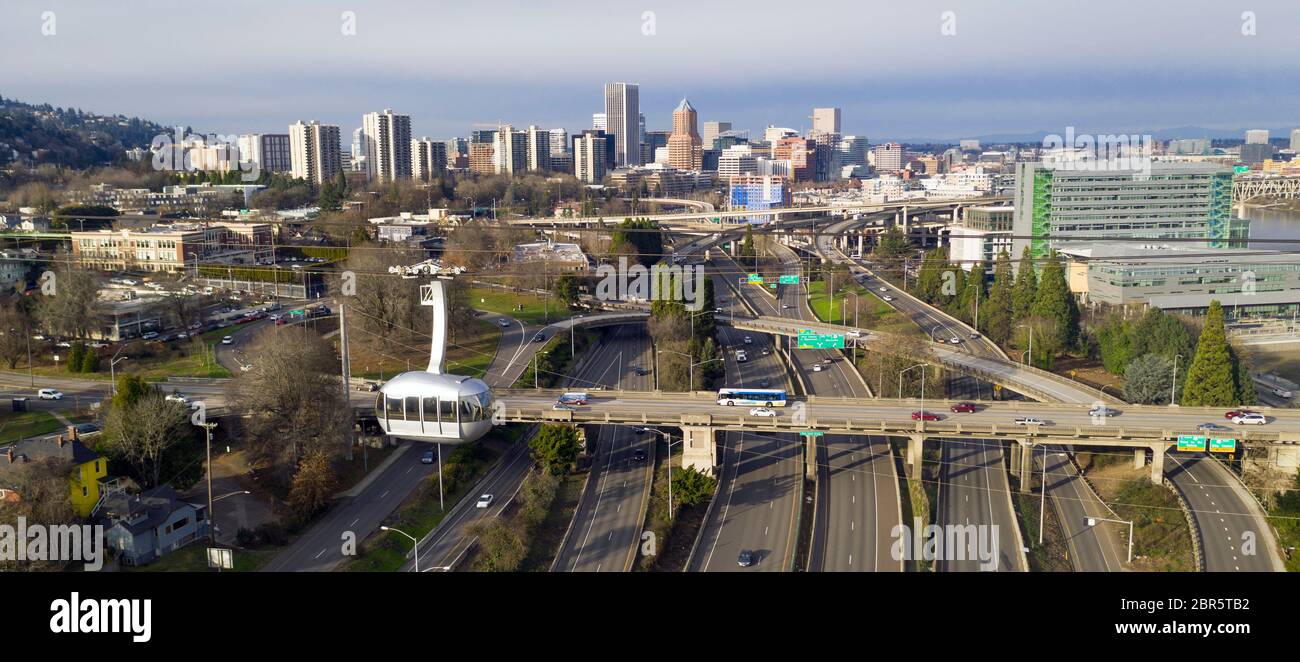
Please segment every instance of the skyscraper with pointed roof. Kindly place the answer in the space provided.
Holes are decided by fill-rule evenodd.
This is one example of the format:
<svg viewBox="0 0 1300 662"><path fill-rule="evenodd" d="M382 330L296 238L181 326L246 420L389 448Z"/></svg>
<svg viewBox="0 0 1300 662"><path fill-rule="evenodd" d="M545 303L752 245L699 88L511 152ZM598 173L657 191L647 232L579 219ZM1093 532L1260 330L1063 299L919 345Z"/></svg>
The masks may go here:
<svg viewBox="0 0 1300 662"><path fill-rule="evenodd" d="M671 167L683 170L701 170L703 153L702 148L702 140L697 129L697 112L686 98L683 98L673 113L673 131L668 140L669 163Z"/></svg>

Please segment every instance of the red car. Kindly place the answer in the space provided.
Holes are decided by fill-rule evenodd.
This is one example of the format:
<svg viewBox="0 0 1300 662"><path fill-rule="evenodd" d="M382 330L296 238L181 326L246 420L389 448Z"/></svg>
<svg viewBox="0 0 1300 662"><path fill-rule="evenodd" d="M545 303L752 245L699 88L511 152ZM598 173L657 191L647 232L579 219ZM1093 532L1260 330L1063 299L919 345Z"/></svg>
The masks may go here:
<svg viewBox="0 0 1300 662"><path fill-rule="evenodd" d="M960 402L952 405L950 409L954 413L973 413L977 411L976 405L968 402Z"/></svg>
<svg viewBox="0 0 1300 662"><path fill-rule="evenodd" d="M932 412L918 411L914 411L911 416L914 421L924 420L925 421L937 421L941 420L941 416Z"/></svg>
<svg viewBox="0 0 1300 662"><path fill-rule="evenodd" d="M1224 416L1225 419L1230 420L1239 416L1247 414L1256 413L1250 410L1235 410L1226 412Z"/></svg>

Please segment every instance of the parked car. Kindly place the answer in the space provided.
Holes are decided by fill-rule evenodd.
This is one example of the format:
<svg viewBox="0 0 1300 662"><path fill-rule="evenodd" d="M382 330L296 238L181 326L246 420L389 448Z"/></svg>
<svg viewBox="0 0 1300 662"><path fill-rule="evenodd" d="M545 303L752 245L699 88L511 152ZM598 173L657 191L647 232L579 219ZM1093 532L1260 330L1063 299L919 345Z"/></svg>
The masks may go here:
<svg viewBox="0 0 1300 662"><path fill-rule="evenodd" d="M492 504L494 500L494 496L491 494L484 494L479 497L476 503L476 508L487 508Z"/></svg>
<svg viewBox="0 0 1300 662"><path fill-rule="evenodd" d="M150 340L155 339L159 337L159 333L155 331L149 331L142 334L141 338L145 340Z"/></svg>
<svg viewBox="0 0 1300 662"><path fill-rule="evenodd" d="M64 394L56 389L44 388L38 390L38 398L42 400L61 400Z"/></svg>
<svg viewBox="0 0 1300 662"><path fill-rule="evenodd" d="M912 420L917 421L938 421L943 418L938 414L926 411L914 411L911 415Z"/></svg>
<svg viewBox="0 0 1300 662"><path fill-rule="evenodd" d="M973 413L977 411L977 408L975 404L967 402L960 402L952 405L950 408L953 413Z"/></svg>

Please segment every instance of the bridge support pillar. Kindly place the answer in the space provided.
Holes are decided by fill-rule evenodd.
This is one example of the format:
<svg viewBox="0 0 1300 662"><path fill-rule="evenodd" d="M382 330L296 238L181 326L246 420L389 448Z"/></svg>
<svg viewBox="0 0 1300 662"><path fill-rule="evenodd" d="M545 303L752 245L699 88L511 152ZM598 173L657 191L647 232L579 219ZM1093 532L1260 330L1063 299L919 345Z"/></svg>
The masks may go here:
<svg viewBox="0 0 1300 662"><path fill-rule="evenodd" d="M1134 448L1134 469L1142 469L1145 465L1147 448Z"/></svg>
<svg viewBox="0 0 1300 662"><path fill-rule="evenodd" d="M905 468L908 478L913 479L920 479L921 475L924 439L924 435L909 435L906 449Z"/></svg>
<svg viewBox="0 0 1300 662"><path fill-rule="evenodd" d="M1010 471L1011 475L1019 480L1023 483L1023 477L1021 474L1021 455L1022 451L1020 442L1013 440L1010 444Z"/></svg>
<svg viewBox="0 0 1300 662"><path fill-rule="evenodd" d="M717 461L714 428L706 426L682 426L683 440L682 469L694 467L697 471L712 475L715 466Z"/></svg>
<svg viewBox="0 0 1300 662"><path fill-rule="evenodd" d="M816 482L817 478L817 437L811 436L804 437L805 443L805 480L812 482Z"/></svg>
<svg viewBox="0 0 1300 662"><path fill-rule="evenodd" d="M857 239L857 251L858 255L863 255L864 238L865 234L865 230L858 234Z"/></svg>
<svg viewBox="0 0 1300 662"><path fill-rule="evenodd" d="M1020 475L1019 480L1020 492L1025 493L1031 493L1033 470L1033 455L1034 447L1026 441L1021 441L1015 445L1020 446Z"/></svg>
<svg viewBox="0 0 1300 662"><path fill-rule="evenodd" d="M1151 477L1151 482L1156 485L1163 485L1164 457L1166 444L1160 442L1151 445L1152 454Z"/></svg>

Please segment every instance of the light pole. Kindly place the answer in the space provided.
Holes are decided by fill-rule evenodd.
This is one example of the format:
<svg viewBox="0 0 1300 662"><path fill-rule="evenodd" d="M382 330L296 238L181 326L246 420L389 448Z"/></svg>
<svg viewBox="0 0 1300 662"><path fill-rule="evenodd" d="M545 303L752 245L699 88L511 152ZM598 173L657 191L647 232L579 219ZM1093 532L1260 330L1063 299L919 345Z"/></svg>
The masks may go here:
<svg viewBox="0 0 1300 662"><path fill-rule="evenodd" d="M1171 385L1171 400L1170 405L1171 407L1176 406L1176 393L1177 371L1178 360L1181 358L1181 354L1176 354L1173 365L1173 369Z"/></svg>
<svg viewBox="0 0 1300 662"><path fill-rule="evenodd" d="M1021 324L1016 326L1019 328L1029 328L1029 334L1028 363L1031 367L1033 363L1032 360L1033 334L1033 327L1025 324Z"/></svg>
<svg viewBox="0 0 1300 662"><path fill-rule="evenodd" d="M115 368L116 364L129 358L125 356L118 358L118 355L131 343L128 343L121 346L113 356L110 361L111 396L116 396L116 391Z"/></svg>
<svg viewBox="0 0 1300 662"><path fill-rule="evenodd" d="M419 572L418 545L418 540L405 532L398 529L386 526L380 526L381 530L395 532L404 536L413 541L414 545L414 571L418 573Z"/></svg>
<svg viewBox="0 0 1300 662"><path fill-rule="evenodd" d="M1098 521L1104 521L1124 524L1128 524L1129 528L1128 553L1128 562L1131 563L1133 556L1133 521L1122 520L1092 517L1087 517L1087 526L1094 527Z"/></svg>
<svg viewBox="0 0 1300 662"><path fill-rule="evenodd" d="M924 429L925 418L924 401L924 395L925 377L926 371L923 370L921 380L920 415L920 420L921 428ZM922 367L929 367L930 363L919 363L903 370L899 374L899 395L901 398L902 378L903 374L915 368Z"/></svg>
<svg viewBox="0 0 1300 662"><path fill-rule="evenodd" d="M663 437L667 443L668 489L668 499L669 517L670 521L676 518L673 508L672 477L672 448L675 444L684 442L684 438L675 442L672 441L672 437L667 433L660 430L654 429L655 432Z"/></svg>

